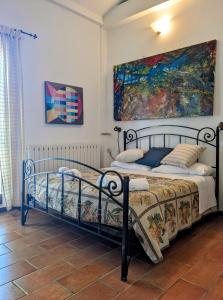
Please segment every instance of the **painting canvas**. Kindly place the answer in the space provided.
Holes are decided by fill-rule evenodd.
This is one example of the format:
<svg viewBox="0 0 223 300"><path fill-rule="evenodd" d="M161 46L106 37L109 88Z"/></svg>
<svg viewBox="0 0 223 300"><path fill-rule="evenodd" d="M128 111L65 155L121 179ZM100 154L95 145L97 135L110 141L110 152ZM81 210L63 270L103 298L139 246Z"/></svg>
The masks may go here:
<svg viewBox="0 0 223 300"><path fill-rule="evenodd" d="M79 125L83 124L83 88L78 87L45 81L45 92L46 114L46 123L51 124L62 124L75 125Z"/></svg>
<svg viewBox="0 0 223 300"><path fill-rule="evenodd" d="M181 117L206 116L213 115L214 83L214 76L216 60L216 40L211 41L154 56L118 65L114 67L114 119L118 121Z"/></svg>

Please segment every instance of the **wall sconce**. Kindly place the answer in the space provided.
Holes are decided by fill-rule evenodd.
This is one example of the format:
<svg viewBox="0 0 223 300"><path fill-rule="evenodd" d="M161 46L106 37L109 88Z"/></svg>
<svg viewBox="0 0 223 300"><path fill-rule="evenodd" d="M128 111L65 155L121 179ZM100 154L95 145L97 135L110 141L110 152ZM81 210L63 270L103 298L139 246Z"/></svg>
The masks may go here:
<svg viewBox="0 0 223 300"><path fill-rule="evenodd" d="M159 20L151 24L152 29L158 34L165 34L169 32L171 26L170 25L170 18L168 17L164 17Z"/></svg>

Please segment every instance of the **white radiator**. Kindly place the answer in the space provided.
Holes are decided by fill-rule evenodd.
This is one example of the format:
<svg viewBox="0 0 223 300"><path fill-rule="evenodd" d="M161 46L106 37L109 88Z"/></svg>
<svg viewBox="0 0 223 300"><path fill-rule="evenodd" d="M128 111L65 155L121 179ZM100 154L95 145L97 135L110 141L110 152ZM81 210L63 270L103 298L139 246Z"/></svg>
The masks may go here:
<svg viewBox="0 0 223 300"><path fill-rule="evenodd" d="M26 147L26 158L30 158L34 160L40 160L45 158L49 158L53 157L70 159L78 161L86 164L98 169L100 166L100 145L95 143L75 143L75 144L41 145L30 145ZM37 172L44 171L56 171L59 167L64 166L71 168L76 168L82 171L88 171L89 169L77 164L60 161L45 161L38 165L36 170Z"/></svg>

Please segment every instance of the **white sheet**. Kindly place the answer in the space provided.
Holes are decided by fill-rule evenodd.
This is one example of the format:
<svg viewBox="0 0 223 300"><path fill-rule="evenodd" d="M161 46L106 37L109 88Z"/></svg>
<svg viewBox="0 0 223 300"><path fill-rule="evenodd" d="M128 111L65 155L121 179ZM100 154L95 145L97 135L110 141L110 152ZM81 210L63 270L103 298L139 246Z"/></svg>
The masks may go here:
<svg viewBox="0 0 223 300"><path fill-rule="evenodd" d="M125 163L117 161L113 161L111 164L111 167L122 168L120 169L136 170L140 170L147 171L151 170L151 167L135 163Z"/></svg>
<svg viewBox="0 0 223 300"><path fill-rule="evenodd" d="M176 179L183 179L192 181L196 183L198 187L199 195L199 213L202 214L209 209L216 206L217 204L216 198L215 195L215 182L213 177L211 176L203 176L189 175L169 174L159 173L155 173L151 171L131 170L129 170L118 168L111 167L107 169L118 171L116 172L129 173L143 175L145 175L153 177L160 177Z"/></svg>

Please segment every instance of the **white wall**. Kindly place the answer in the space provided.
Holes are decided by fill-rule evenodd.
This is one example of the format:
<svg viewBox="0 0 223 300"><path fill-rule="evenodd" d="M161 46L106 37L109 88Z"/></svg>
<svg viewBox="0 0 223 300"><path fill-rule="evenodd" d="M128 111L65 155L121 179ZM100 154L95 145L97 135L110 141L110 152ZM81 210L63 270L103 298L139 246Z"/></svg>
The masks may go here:
<svg viewBox="0 0 223 300"><path fill-rule="evenodd" d="M59 143L89 141L95 141L99 140L100 100L101 95L100 88L100 39L101 31L100 26L70 11L44 0L0 0L0 23L11 27L20 28L37 34L39 38L35 40L24 36L22 43L22 51L24 82L24 106L25 128L25 140L27 144ZM44 99L44 86L43 84L45 80L84 87L84 126L49 125L45 124Z"/></svg>
<svg viewBox="0 0 223 300"><path fill-rule="evenodd" d="M222 82L223 74L223 17L222 19L223 4L223 0L187 0L182 1L171 7L149 15L118 28L113 29L108 32L108 57L107 104L107 130L111 132L114 126L118 125L123 128L138 128L151 125L169 123L189 125L200 128L202 126L216 126L220 120L223 120L223 86ZM113 117L113 73L112 69L114 65L126 62L180 48L207 41L213 39L217 39L218 43L217 56L216 82L214 106L214 117L183 118L162 120L134 121L135 122L114 122ZM158 36L151 30L150 25L155 21L165 15L169 15L172 19L172 27L170 32L165 36ZM113 148L113 152L117 151L117 147L115 147L115 139L108 144ZM107 155L104 159L108 164L109 159ZM221 185L223 182L223 173L221 179Z"/></svg>
<svg viewBox="0 0 223 300"><path fill-rule="evenodd" d="M190 124L192 122L196 127L202 124L209 125L216 125L219 120L223 118L223 107L221 103L223 100L223 87L221 80L223 73L223 33L222 29L223 23L221 8L223 9L223 4L222 0L188 0L183 1L168 9L153 14L121 27L112 30L108 32L108 82L107 86L108 92L107 103L110 120L110 130L115 124L125 128L133 126L134 128L154 124L170 122ZM218 43L217 59L216 82L214 109L214 117L185 118L164 120L134 121L135 122L113 122L113 73L112 69L114 65L126 62L180 48L207 41L213 39L217 39ZM149 25L162 16L167 14L173 18L171 31L165 36L157 36L151 29Z"/></svg>

